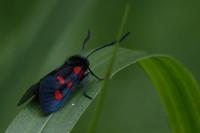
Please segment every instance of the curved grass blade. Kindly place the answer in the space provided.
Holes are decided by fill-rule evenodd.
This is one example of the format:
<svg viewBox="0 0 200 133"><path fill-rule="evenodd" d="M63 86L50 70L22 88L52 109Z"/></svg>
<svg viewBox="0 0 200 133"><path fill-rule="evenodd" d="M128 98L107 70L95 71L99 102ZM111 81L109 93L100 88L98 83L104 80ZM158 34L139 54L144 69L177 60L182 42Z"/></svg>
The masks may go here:
<svg viewBox="0 0 200 133"><path fill-rule="evenodd" d="M153 57L155 58L151 58L140 61L140 64L151 80L160 96L161 100L162 101L168 116L169 125L170 125L173 132L174 133L199 133L200 131L200 93L199 86L197 82L194 78L191 73L186 70L187 69L183 67L183 65L178 62L174 59L170 57Z"/></svg>
<svg viewBox="0 0 200 133"><path fill-rule="evenodd" d="M181 131L186 130L188 127L195 127L194 129L188 128L192 131L199 131L198 127L196 127L199 124L200 119L195 119L195 122L193 117L199 118L199 108L198 104L199 100L196 98L200 96L198 86L191 74L175 61L174 60L174 64L168 64L171 58L166 56L156 55L149 55L143 52L126 49L122 48L118 48L116 54L116 59L113 67L111 76L113 76L118 72L126 67L135 63L142 60L141 64L145 71L149 74L152 79L154 84L156 83L156 72L154 76L155 68L151 66L148 62L154 59L163 60L163 63L160 68L158 66L156 71L163 71L168 70L162 75L159 73L162 77L162 79L167 81L159 83L159 91L158 91L165 106L169 117L170 124L174 131L180 131L176 128L180 127L183 128ZM24 108L16 117L5 132L9 133L14 133L32 132L36 133L45 132L51 133L58 132L70 132L76 123L87 108L91 103L91 101L82 96L82 92L78 92L71 98L61 110L48 116L44 116L41 111L37 103L33 102L33 101ZM112 48L108 48L103 51L96 54L95 56L91 57L91 64L96 64L91 66L97 72L101 75L105 74L108 65L112 54ZM96 81L94 78L90 77L86 87L90 96L94 98L98 95L100 91L102 86L102 82ZM172 95L173 92L169 91L166 92L165 88L171 87L170 85L174 85L173 88L176 91L181 91L180 95L188 97L184 99L180 99L176 95ZM169 113L173 113L178 116L184 118L186 114L189 119L180 119L183 121L174 121L173 117ZM184 84L187 89L189 93L185 94L180 87L183 87ZM172 97L176 101L164 102L168 101L165 97ZM171 104L177 105L176 112L174 112L173 108L170 108ZM186 109L178 105L179 103L186 104L188 105L183 107L190 107ZM179 73L172 74L174 69L179 69ZM191 94L195 94L195 98L191 98ZM171 77L174 82L170 82L168 87L168 81L171 81ZM185 78L181 79L179 78L184 75ZM195 104L191 106L187 104ZM188 124L185 129L185 124ZM184 81L188 79L190 81ZM177 81L178 85L175 84ZM160 91L163 91L162 94ZM173 67L173 69L169 68ZM177 76L175 75L180 74Z"/></svg>
<svg viewBox="0 0 200 133"><path fill-rule="evenodd" d="M52 114L49 116L44 116L41 111L39 105L33 101L31 102L25 107L20 112L9 126L6 131L8 133L17 132L21 133L23 132L27 132L31 133L32 132L36 133L45 132L51 133L52 132L67 132L71 131L73 127L92 101L87 99L83 96L81 92L78 92L74 94L74 95L66 104L64 107L57 112ZM91 57L91 68L96 70L94 71L100 74L98 75L102 75L106 72L107 64L109 64L110 58L112 55L112 48L106 48L105 50L96 54L94 55L96 56ZM135 51L120 48L118 53L117 54L117 58L119 58L118 67L116 65L114 73L115 71L115 73L121 69L123 67L138 60L147 55L143 52ZM98 81L92 77L89 77L88 83L87 83L85 87L88 88L88 94L94 98L96 97L100 90L102 82Z"/></svg>

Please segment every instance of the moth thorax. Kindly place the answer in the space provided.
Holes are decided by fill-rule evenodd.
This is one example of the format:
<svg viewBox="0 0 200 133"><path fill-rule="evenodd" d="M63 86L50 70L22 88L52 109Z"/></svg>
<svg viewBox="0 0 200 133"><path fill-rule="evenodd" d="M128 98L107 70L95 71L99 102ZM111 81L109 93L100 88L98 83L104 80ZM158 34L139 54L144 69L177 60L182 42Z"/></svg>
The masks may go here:
<svg viewBox="0 0 200 133"><path fill-rule="evenodd" d="M79 55L75 55L73 56L72 56L68 59L66 63L68 64L66 65L70 65L75 67L78 66L82 66L80 67L84 70L87 70L89 65L89 62L86 58Z"/></svg>

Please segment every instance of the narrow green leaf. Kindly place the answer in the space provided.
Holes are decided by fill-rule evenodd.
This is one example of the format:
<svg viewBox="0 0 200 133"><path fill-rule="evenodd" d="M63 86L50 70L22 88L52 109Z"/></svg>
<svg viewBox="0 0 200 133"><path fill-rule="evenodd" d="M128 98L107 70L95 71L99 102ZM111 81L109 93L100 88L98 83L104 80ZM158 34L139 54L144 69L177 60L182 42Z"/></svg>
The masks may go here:
<svg viewBox="0 0 200 133"><path fill-rule="evenodd" d="M179 64L174 60L170 57L166 56L154 55L149 55L143 52L126 49L122 48L118 48L116 55L116 60L113 66L111 77L121 70L128 66L140 61L142 66L149 76L155 85L166 109L167 113L169 117L169 121L173 131L178 132L188 133L200 131L198 126L200 121L199 116L199 110L200 112L199 103L200 103L198 98L200 95L198 86L192 75ZM36 133L45 132L51 133L58 132L70 132L71 130L84 112L91 103L91 101L82 96L82 92L77 92L65 105L64 107L57 112L52 114L48 116L44 116L41 111L38 103L32 102L22 109L22 110L16 117L7 129L6 132L9 133L21 133L32 132ZM110 58L112 55L112 48L108 48L103 51L98 53L91 58L91 67L100 75L104 75L107 69L107 65L109 64ZM102 81L96 81L93 77L89 77L88 83L85 85L88 89L88 93L94 98L97 96L101 89Z"/></svg>
<svg viewBox="0 0 200 133"><path fill-rule="evenodd" d="M186 70L181 64L172 58L170 57L155 57L153 58L147 59L140 61L140 63L142 67L149 76L155 86L157 91L159 94L165 108L168 116L168 120L172 130L175 133L200 133L200 95L199 86L194 78L191 73Z"/></svg>
<svg viewBox="0 0 200 133"><path fill-rule="evenodd" d="M31 132L37 133L44 132L52 133L57 132L70 132L73 127L92 101L84 97L81 92L79 92L75 93L72 98L68 101L64 107L57 112L52 114L48 116L44 116L41 111L39 106L38 103L32 102L22 109L22 110L16 117L7 129L6 132L8 133L17 132L21 133L26 132L32 133ZM139 59L147 55L143 52L134 51L126 49L120 48L116 55L119 60L116 63L116 65L113 72L115 73L122 69L124 67L136 62ZM95 56L91 57L91 66L94 70L96 72L103 77L105 73L107 68L107 64L109 64L110 59L112 55L112 48L106 48L105 50L98 53ZM92 77L89 77L88 83L85 85L87 86L89 95L95 98L96 96L99 92L101 87L102 81L98 81Z"/></svg>
<svg viewBox="0 0 200 133"><path fill-rule="evenodd" d="M91 133L95 132L96 128L98 124L103 107L104 103L105 100L107 95L107 91L109 79L110 76L111 78L113 68L116 58L118 47L118 45L115 45L112 51L112 54L108 64L106 73L104 79L105 79L101 87L101 91L97 100L95 108L94 113L88 125L89 125L87 131L88 129L87 133ZM126 24L126 23L130 8L130 4L127 2L126 2L123 15L122 16L121 22L120 24L118 33L117 37L119 40L122 33L124 28L124 27Z"/></svg>

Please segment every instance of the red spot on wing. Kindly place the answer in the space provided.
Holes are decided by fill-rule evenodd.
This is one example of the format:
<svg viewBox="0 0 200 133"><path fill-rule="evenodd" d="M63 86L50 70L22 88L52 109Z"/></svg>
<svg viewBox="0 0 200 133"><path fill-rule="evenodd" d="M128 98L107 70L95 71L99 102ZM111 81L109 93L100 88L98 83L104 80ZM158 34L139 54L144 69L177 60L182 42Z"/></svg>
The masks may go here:
<svg viewBox="0 0 200 133"><path fill-rule="evenodd" d="M55 99L58 100L62 99L63 96L62 95L60 91L61 90L56 90L54 94Z"/></svg>
<svg viewBox="0 0 200 133"><path fill-rule="evenodd" d="M64 78L61 76L57 76L56 78L59 82L62 86L65 82Z"/></svg>
<svg viewBox="0 0 200 133"><path fill-rule="evenodd" d="M66 84L67 88L71 88L73 83L71 82L73 81L68 81Z"/></svg>
<svg viewBox="0 0 200 133"><path fill-rule="evenodd" d="M81 71L81 67L80 66L76 66L73 68L73 72L76 74L79 74Z"/></svg>

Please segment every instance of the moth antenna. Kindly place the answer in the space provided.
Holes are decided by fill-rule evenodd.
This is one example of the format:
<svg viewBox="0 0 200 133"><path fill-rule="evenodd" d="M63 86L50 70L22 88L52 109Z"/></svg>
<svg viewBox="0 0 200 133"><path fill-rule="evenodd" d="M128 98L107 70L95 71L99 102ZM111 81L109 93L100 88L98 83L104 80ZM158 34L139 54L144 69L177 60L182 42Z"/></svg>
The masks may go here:
<svg viewBox="0 0 200 133"><path fill-rule="evenodd" d="M87 35L85 38L83 42L82 48L81 51L81 55L83 55L85 47L87 43L90 39L91 37L91 33L89 29Z"/></svg>
<svg viewBox="0 0 200 133"><path fill-rule="evenodd" d="M128 33L124 34L118 42L120 43L121 42L130 34L130 32L126 32Z"/></svg>
<svg viewBox="0 0 200 133"><path fill-rule="evenodd" d="M122 36L118 41L112 41L112 42L99 47L91 51L86 57L86 58L90 58L88 57L90 56L94 53L100 50L100 49L104 49L103 48L111 46L121 42L126 38L127 38L127 36L131 33L129 32L128 32Z"/></svg>

